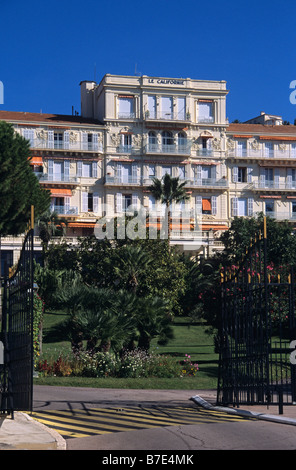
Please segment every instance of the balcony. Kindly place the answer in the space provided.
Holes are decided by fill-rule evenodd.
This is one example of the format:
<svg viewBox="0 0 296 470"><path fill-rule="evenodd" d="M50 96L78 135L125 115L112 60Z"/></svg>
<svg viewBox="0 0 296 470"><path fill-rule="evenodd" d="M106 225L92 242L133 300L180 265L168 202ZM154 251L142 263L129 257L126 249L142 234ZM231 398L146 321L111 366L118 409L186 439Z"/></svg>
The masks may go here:
<svg viewBox="0 0 296 470"><path fill-rule="evenodd" d="M210 178L202 179L194 179L188 178L190 179L186 179L183 181L187 181L187 187L197 188L201 187L202 188L213 188L217 189L222 188L227 188L229 187L229 183L227 179L223 178L219 179Z"/></svg>
<svg viewBox="0 0 296 470"><path fill-rule="evenodd" d="M275 191L273 190L280 191L296 191L296 181L286 182L280 182L268 180L266 181L259 181L253 182L252 187L253 185L253 189L263 191Z"/></svg>
<svg viewBox="0 0 296 470"><path fill-rule="evenodd" d="M112 185L140 185L141 183L141 178L139 177L129 175L119 176L114 176L106 175L105 180L105 184Z"/></svg>
<svg viewBox="0 0 296 470"><path fill-rule="evenodd" d="M176 113L174 113L169 111L163 112L152 112L147 111L144 116L146 120L168 121L181 122L189 122L191 121L191 117L190 113L185 113L184 111Z"/></svg>
<svg viewBox="0 0 296 470"><path fill-rule="evenodd" d="M203 124L212 124L216 121L214 121L214 117L212 116L204 117L200 116L202 117L198 117L197 122Z"/></svg>
<svg viewBox="0 0 296 470"><path fill-rule="evenodd" d="M151 144L151 143L146 145L146 153L156 154L160 154L181 155L190 155L191 153L191 144L188 144L190 143L180 145L176 144Z"/></svg>
<svg viewBox="0 0 296 470"><path fill-rule="evenodd" d="M268 211L264 214L267 216L276 220L282 221L285 220L292 221L296 221L296 213L292 212L282 212Z"/></svg>
<svg viewBox="0 0 296 470"><path fill-rule="evenodd" d="M59 215L65 215L69 216L78 215L78 207L72 206L62 206L52 205L50 208L51 212L55 212Z"/></svg>
<svg viewBox="0 0 296 470"><path fill-rule="evenodd" d="M50 141L39 139L30 139L30 149L55 150L70 150L75 151L98 152L103 152L103 146L101 142L83 142L77 141L79 142L55 141Z"/></svg>
<svg viewBox="0 0 296 470"><path fill-rule="evenodd" d="M266 151L266 150L261 148L257 150L251 149L243 149L229 150L227 155L231 158L236 158L241 159L247 158L256 159L274 159L281 160L292 159L296 159L296 155L295 151L291 151L288 149L283 151L277 150L279 149Z"/></svg>
<svg viewBox="0 0 296 470"><path fill-rule="evenodd" d="M35 173L36 174L40 182L44 182L63 183L67 183L71 184L76 183L78 182L77 176L71 176L64 174L59 173L57 174L36 173Z"/></svg>

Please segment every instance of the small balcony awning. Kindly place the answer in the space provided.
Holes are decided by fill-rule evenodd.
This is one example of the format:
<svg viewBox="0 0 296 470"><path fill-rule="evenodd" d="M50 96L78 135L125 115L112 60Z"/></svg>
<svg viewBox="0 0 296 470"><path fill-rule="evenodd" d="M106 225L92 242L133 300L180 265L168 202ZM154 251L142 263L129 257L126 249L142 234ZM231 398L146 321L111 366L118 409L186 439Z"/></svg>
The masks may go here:
<svg viewBox="0 0 296 470"><path fill-rule="evenodd" d="M61 188L50 188L51 196L54 197L71 197L72 195L72 191L71 189Z"/></svg>
<svg viewBox="0 0 296 470"><path fill-rule="evenodd" d="M42 157L38 157L34 156L35 157L32 157L30 161L29 160L30 165L37 166L41 166L43 164L43 160Z"/></svg>

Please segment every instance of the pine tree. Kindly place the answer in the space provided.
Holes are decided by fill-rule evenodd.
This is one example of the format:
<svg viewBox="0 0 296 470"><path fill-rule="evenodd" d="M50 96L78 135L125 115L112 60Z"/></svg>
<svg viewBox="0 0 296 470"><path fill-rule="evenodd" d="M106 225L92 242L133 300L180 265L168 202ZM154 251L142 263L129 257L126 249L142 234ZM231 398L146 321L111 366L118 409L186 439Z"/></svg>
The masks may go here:
<svg viewBox="0 0 296 470"><path fill-rule="evenodd" d="M18 134L14 132L14 128L11 124L4 122L0 122L0 236L21 234L26 230L30 217L31 205L34 205L35 217L37 217L48 209L50 200L50 193L42 189L30 166L30 146L28 141Z"/></svg>

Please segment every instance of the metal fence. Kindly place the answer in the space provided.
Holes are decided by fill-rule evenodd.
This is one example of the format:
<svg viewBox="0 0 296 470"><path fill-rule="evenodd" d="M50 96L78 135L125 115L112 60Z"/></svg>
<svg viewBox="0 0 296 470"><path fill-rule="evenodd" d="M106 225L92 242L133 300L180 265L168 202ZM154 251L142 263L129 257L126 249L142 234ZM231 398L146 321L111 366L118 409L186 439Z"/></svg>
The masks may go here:
<svg viewBox="0 0 296 470"><path fill-rule="evenodd" d="M3 359L0 365L0 413L13 413L15 410L32 411L33 368L33 251L34 232L32 228L26 235L17 267L14 273L9 273L7 268L2 280L2 320L0 341L3 353Z"/></svg>
<svg viewBox="0 0 296 470"><path fill-rule="evenodd" d="M296 365L291 362L291 342L296 339L294 271L292 267L277 267L268 262L267 255L267 242L266 219L265 217L263 231L252 242L241 263L221 272L222 309L221 314L219 377L218 384L217 402L224 405L229 404L236 406L243 404L276 404L280 405L296 403Z"/></svg>

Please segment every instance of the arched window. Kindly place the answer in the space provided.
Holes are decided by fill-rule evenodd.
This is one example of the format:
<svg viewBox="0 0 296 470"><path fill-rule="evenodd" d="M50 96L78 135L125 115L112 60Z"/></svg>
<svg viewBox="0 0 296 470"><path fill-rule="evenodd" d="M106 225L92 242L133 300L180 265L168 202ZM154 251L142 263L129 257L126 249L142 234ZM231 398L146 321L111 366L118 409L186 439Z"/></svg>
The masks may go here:
<svg viewBox="0 0 296 470"><path fill-rule="evenodd" d="M165 146L172 146L174 143L174 141L172 133L168 131L164 131L162 134L162 145Z"/></svg>
<svg viewBox="0 0 296 470"><path fill-rule="evenodd" d="M179 132L178 135L178 149L181 150L185 150L187 145L187 139L186 134L182 133L184 132Z"/></svg>
<svg viewBox="0 0 296 470"><path fill-rule="evenodd" d="M154 150L156 149L157 141L156 134L152 131L151 130L148 134L148 142L149 150Z"/></svg>

